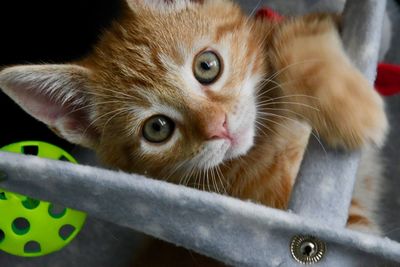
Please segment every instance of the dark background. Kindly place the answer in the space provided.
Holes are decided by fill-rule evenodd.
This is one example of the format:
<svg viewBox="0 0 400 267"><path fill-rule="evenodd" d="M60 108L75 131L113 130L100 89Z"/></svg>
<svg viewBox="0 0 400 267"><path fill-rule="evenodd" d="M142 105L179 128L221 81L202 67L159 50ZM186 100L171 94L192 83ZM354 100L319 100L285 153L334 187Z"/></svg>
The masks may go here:
<svg viewBox="0 0 400 267"><path fill-rule="evenodd" d="M34 0L25 0L19 1L9 0L0 0L0 66L19 64L42 63L63 63L79 58L88 53L101 32L119 13L121 4L120 0ZM5 94L0 91L0 147L15 142L27 140L39 140L49 142L62 147L70 151L73 146L57 137L43 124L30 117L8 98Z"/></svg>

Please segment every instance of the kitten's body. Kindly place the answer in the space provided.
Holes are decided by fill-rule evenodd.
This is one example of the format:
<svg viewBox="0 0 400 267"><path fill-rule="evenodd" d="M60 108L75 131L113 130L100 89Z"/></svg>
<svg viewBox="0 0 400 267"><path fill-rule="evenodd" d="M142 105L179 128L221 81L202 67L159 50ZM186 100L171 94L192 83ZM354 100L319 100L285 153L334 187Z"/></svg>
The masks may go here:
<svg viewBox="0 0 400 267"><path fill-rule="evenodd" d="M0 73L0 86L20 105L38 119L46 123L62 136L73 142L95 149L104 162L112 167L198 188L227 194L243 199L247 199L276 208L285 209L309 138L311 125L329 145L350 148L362 148L371 143L382 144L387 126L382 101L369 84L349 61L342 48L334 19L326 15L313 15L277 23L245 17L236 5L224 0L192 2L179 0L174 4L166 4L161 1L131 1L124 15L105 32L93 52L75 65L35 66L9 68ZM353 227L375 232L380 232L373 214L376 206L382 167L374 149L368 148L364 154L350 211L348 224ZM223 63L219 76L210 84L201 83L193 75L193 66L198 55L209 50L215 51ZM173 119L175 130L163 143L151 143L143 138L143 123L157 113ZM141 258L141 266L153 266L149 262L145 264ZM34 90L35 97L29 97L29 90ZM159 251L162 266L166 266Z"/></svg>

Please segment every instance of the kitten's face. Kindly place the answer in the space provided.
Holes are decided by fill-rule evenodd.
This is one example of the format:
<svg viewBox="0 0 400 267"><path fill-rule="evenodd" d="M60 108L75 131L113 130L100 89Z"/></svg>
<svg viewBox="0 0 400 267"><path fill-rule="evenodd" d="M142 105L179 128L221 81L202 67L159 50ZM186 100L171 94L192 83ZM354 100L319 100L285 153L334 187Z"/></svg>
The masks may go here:
<svg viewBox="0 0 400 267"><path fill-rule="evenodd" d="M105 162L112 166L128 171L145 173L157 178L180 177L183 172L205 170L247 153L253 145L256 132L256 87L265 73L264 37L257 30L258 25L243 15L238 6L229 1L213 0L192 2L183 0L170 4L154 0L142 1L130 0L126 13L101 37L92 54L75 65L65 65L9 68L0 74L0 82L6 93L36 118L48 124L68 140L94 148ZM27 97L25 92L34 89L35 93Z"/></svg>
<svg viewBox="0 0 400 267"><path fill-rule="evenodd" d="M166 175L168 171L163 167L168 166L184 169L192 168L207 169L244 154L251 148L254 142L256 111L256 87L264 71L261 48L262 42L253 36L251 25L242 14L237 7L225 1L210 1L203 4L188 4L182 8L172 8L168 11L157 11L138 5L136 9L136 17L131 15L119 24L113 26L113 30L106 33L97 51L86 63L93 71L93 83L102 96L95 96L97 125L102 134L100 149L105 158L122 163L121 158L109 157L110 151L126 159L123 164L135 171L146 172L159 176Z"/></svg>

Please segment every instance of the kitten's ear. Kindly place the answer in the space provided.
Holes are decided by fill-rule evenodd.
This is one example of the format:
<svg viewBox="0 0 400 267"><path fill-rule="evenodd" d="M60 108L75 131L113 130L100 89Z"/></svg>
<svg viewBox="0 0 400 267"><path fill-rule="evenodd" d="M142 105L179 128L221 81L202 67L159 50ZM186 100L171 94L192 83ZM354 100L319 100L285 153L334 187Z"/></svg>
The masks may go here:
<svg viewBox="0 0 400 267"><path fill-rule="evenodd" d="M33 117L46 124L59 135L64 138L73 143L82 145L88 147L94 147L98 139L95 129L90 127L91 117L89 95L87 89L88 83L89 69L75 65L31 65L29 66L19 66L7 68L0 72L0 88L12 99Z"/></svg>
<svg viewBox="0 0 400 267"><path fill-rule="evenodd" d="M131 9L136 10L138 6L146 6L157 9L161 8L165 8L167 6L171 4L175 4L179 6L181 4L185 4L186 2L190 2L203 4L203 3L208 0L126 0ZM214 1L216 0L211 0Z"/></svg>

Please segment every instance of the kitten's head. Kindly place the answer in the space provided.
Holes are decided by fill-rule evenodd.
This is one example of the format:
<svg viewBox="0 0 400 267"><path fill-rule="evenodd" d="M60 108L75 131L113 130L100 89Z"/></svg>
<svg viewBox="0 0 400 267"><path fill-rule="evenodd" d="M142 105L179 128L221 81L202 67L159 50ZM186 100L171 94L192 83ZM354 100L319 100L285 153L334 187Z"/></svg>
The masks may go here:
<svg viewBox="0 0 400 267"><path fill-rule="evenodd" d="M257 86L266 71L263 38L259 32L259 25L244 15L236 4L222 0L183 1L130 0L123 16L115 22L102 36L91 54L75 64L19 66L5 69L0 74L0 87L27 112L48 125L61 136L72 142L95 149L105 162L123 170L149 174L154 177L163 178L176 172L211 168L248 152L253 145L256 133L256 106Z"/></svg>

